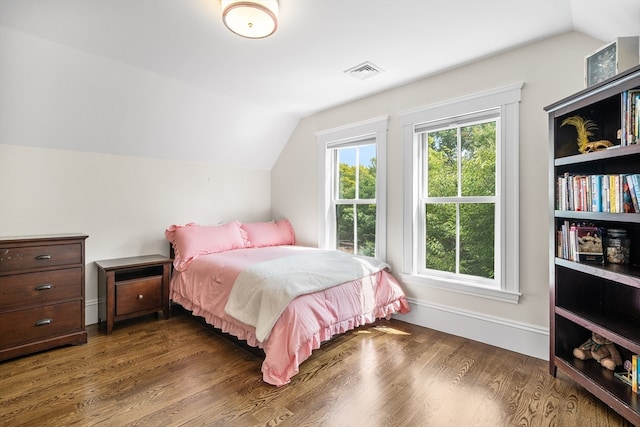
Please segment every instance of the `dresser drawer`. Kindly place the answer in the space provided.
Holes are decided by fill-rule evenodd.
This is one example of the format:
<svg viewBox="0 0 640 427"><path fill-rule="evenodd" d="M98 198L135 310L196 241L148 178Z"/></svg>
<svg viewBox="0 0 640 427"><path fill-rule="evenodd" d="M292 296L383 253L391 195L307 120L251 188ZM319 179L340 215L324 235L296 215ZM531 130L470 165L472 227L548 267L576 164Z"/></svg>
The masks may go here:
<svg viewBox="0 0 640 427"><path fill-rule="evenodd" d="M46 339L66 333L74 333L84 328L81 319L82 311L82 300L78 300L58 304L46 305L29 309L11 311L0 314L0 349L11 347Z"/></svg>
<svg viewBox="0 0 640 427"><path fill-rule="evenodd" d="M24 306L44 303L59 300L77 298L82 297L82 291L81 287L83 271L81 267L72 268L31 273L16 274L9 276L0 276L0 310L16 306Z"/></svg>
<svg viewBox="0 0 640 427"><path fill-rule="evenodd" d="M163 278L161 275L142 278L118 282L115 285L116 311L115 316L122 316L137 312L149 310L158 310L162 309L162 284Z"/></svg>
<svg viewBox="0 0 640 427"><path fill-rule="evenodd" d="M0 246L0 273L12 272L16 271L77 264L83 263L83 247L82 243L70 243L68 244L36 245L32 246Z"/></svg>

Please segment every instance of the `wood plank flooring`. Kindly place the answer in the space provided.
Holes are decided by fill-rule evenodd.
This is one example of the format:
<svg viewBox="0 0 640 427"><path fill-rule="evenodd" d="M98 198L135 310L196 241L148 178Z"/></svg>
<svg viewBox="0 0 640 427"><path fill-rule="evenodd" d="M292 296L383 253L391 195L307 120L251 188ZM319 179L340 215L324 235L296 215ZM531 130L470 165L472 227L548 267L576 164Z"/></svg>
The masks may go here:
<svg viewBox="0 0 640 427"><path fill-rule="evenodd" d="M183 313L174 314L169 320L158 320L153 316L116 325L112 335L106 336L93 325L89 327L89 341L86 345L61 348L0 363L0 426L7 426L318 426L595 426L631 426L626 421L561 373L555 379L547 373L547 362L395 320L385 321L347 333L326 344L301 366L300 372L289 385L278 388L261 382L261 359L210 330Z"/></svg>

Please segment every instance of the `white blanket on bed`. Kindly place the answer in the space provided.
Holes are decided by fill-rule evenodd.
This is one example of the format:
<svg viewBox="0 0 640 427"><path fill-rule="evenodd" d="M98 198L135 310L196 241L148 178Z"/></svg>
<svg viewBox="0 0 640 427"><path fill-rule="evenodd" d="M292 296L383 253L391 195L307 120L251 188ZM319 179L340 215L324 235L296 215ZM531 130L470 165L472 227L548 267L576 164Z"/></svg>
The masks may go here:
<svg viewBox="0 0 640 427"><path fill-rule="evenodd" d="M342 283L367 276L389 267L386 263L373 258L349 254L339 251L327 251L329 252L295 255L259 263L242 271L238 276L232 288L225 310L227 314L246 324L256 328L256 337L261 343L266 340L277 320L289 303L298 296L326 289Z"/></svg>

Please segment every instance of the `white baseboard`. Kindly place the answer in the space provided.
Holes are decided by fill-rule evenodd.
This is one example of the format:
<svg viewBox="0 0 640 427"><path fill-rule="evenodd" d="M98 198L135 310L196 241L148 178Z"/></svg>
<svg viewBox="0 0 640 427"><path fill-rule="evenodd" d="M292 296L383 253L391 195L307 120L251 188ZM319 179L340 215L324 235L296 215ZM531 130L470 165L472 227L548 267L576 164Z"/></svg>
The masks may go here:
<svg viewBox="0 0 640 427"><path fill-rule="evenodd" d="M467 311L456 308L410 299L411 313L393 316L399 320L492 345L512 351L545 360L549 359L549 330L541 327L515 322L474 312ZM85 317L87 325L98 323L98 299L86 301Z"/></svg>
<svg viewBox="0 0 640 427"><path fill-rule="evenodd" d="M89 325L98 323L98 299L93 300L87 300L85 303L85 325Z"/></svg>
<svg viewBox="0 0 640 427"><path fill-rule="evenodd" d="M408 299L411 306L411 313L393 316L399 320L481 342L544 360L549 360L549 329L516 322L479 313L467 311L456 308L416 300Z"/></svg>

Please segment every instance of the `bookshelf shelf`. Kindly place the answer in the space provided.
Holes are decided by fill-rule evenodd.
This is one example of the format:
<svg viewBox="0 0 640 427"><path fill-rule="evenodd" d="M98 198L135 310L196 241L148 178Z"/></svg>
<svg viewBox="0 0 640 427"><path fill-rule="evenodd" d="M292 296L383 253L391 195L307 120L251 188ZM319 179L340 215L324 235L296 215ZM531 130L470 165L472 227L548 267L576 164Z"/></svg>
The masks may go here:
<svg viewBox="0 0 640 427"><path fill-rule="evenodd" d="M611 340L619 343L635 353L640 353L640 343L638 339L640 336L640 323L632 321L613 312L599 312L587 311L579 307L562 307L558 306L556 309L556 315L561 316L570 321L590 330L593 330Z"/></svg>
<svg viewBox="0 0 640 427"><path fill-rule="evenodd" d="M565 157L554 159L555 166L560 166L576 164L587 164L591 162L596 162L620 157L635 156L640 156L640 144L633 145L624 147L616 146L613 148L606 150L582 154L575 154Z"/></svg>
<svg viewBox="0 0 640 427"><path fill-rule="evenodd" d="M593 180L587 186L587 197L582 194L583 187L571 180L567 186L561 178L584 179L574 177L620 176L623 184L626 176L640 173L640 143L636 143L634 134L623 139L632 144L621 147L620 134L629 135L628 121L638 120L630 114L627 102L629 91L640 90L640 65L624 72L602 83L559 101L545 108L549 115L550 145L550 189L549 204L550 226L549 230L550 300L550 347L549 370L553 376L559 369L635 425L640 425L640 396L610 371L591 359L584 361L573 357L573 349L581 345L595 332L612 341L616 346L624 360L630 360L632 355L640 353L640 213L613 209L613 197L609 206L590 204L594 199L596 184ZM617 264L603 263L584 263L573 261L579 257L566 256L568 243L567 229L575 230L573 245L582 231L590 226L603 230L616 228L625 230L631 241L630 264ZM594 121L598 127L594 140L605 139L619 146L606 150L582 154L577 151L576 131L569 126L562 126L564 119L576 115ZM580 195L567 204L567 197L574 197Z"/></svg>
<svg viewBox="0 0 640 427"><path fill-rule="evenodd" d="M605 280L610 280L622 284L640 289L640 267L633 265L607 264L596 264L580 263L560 258L556 258L556 265L559 266L588 274L592 276L597 276Z"/></svg>
<svg viewBox="0 0 640 427"><path fill-rule="evenodd" d="M555 213L555 217L560 218L579 220L601 221L640 224L640 214L636 213L617 213L595 212L571 211L557 210Z"/></svg>
<svg viewBox="0 0 640 427"><path fill-rule="evenodd" d="M589 361L582 361L575 358L570 354L565 357L561 356L557 358L558 367L584 386L587 390L597 397L609 404L610 407L629 420L635 420L635 418L640 411L640 395L632 392L630 387L613 377L612 371L605 372Z"/></svg>

